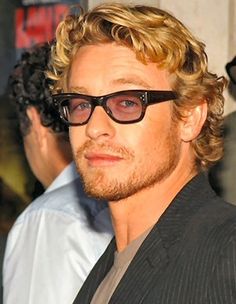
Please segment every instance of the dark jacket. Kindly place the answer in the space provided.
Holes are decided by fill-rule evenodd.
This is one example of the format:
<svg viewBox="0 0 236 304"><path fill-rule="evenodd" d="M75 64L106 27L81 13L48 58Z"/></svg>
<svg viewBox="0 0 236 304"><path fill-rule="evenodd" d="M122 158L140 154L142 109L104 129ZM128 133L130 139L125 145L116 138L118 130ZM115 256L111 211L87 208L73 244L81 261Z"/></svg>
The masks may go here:
<svg viewBox="0 0 236 304"><path fill-rule="evenodd" d="M231 304L236 303L236 207L225 202L217 196L210 187L203 173L194 178L180 191L146 238L139 249L111 298L108 304L155 304ZM114 238L103 255L92 270L73 304L89 304L98 286L112 266L116 247Z"/></svg>

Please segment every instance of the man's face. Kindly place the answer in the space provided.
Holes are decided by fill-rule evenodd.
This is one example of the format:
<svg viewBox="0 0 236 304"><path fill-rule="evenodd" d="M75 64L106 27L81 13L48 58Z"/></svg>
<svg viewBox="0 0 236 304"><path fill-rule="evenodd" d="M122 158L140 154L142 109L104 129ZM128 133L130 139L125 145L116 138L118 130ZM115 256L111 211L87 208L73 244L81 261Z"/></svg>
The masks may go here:
<svg viewBox="0 0 236 304"><path fill-rule="evenodd" d="M111 201L115 201L126 198L157 183L163 182L173 171L178 163L181 152L181 143L178 125L172 120L172 101L148 106L143 120L137 123L129 124L120 124L113 121L100 106L96 107L89 121L86 125L70 128L70 136L74 157L79 171L83 179L86 191L93 196ZM128 48L111 43L107 44L86 46L80 49L73 61L69 78L69 92L76 92L96 96L104 95L118 91L136 89L171 90L169 76L167 71L158 69L156 64L152 63L144 64L137 60L134 52Z"/></svg>

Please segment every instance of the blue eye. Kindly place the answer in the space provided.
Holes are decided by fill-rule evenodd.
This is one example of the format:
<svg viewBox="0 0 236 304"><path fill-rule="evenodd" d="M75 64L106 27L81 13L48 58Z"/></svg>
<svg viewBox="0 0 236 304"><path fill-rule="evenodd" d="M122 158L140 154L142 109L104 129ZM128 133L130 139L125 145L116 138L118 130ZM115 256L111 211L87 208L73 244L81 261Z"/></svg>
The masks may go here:
<svg viewBox="0 0 236 304"><path fill-rule="evenodd" d="M126 120L128 116L132 115L132 117L138 117L142 111L142 103L141 99L137 96L131 96L123 94L124 95L116 95L109 98L107 102L107 106L111 112L113 116L122 119Z"/></svg>
<svg viewBox="0 0 236 304"><path fill-rule="evenodd" d="M81 104L77 105L77 109L80 110L90 109L91 108L91 104L85 102L83 103L79 103Z"/></svg>
<svg viewBox="0 0 236 304"><path fill-rule="evenodd" d="M131 100L122 100L124 101L120 101L120 105L126 107L133 107L138 106L140 105L136 102Z"/></svg>
<svg viewBox="0 0 236 304"><path fill-rule="evenodd" d="M81 99L71 99L71 100L69 105L70 113L77 111L82 111L86 110L91 109L91 105L88 101Z"/></svg>

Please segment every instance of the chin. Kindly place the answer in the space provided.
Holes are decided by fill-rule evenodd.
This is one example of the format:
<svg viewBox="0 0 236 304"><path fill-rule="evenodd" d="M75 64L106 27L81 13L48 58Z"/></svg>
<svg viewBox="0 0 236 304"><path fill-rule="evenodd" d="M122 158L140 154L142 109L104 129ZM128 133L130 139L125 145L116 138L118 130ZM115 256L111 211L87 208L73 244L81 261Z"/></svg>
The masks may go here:
<svg viewBox="0 0 236 304"><path fill-rule="evenodd" d="M89 186L84 185L85 193L86 191L87 195L91 197L99 200L103 200L111 202L112 201L119 201L123 199L125 199L131 195L132 195L132 193L122 192L116 191L118 190L114 191L115 190L114 188L109 191L108 189L102 189L92 188Z"/></svg>

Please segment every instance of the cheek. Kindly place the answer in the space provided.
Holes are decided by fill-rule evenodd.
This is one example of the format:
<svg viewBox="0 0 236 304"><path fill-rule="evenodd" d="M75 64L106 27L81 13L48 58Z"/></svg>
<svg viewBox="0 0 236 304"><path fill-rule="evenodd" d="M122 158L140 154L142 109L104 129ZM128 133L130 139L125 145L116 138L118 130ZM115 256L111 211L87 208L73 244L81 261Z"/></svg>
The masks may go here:
<svg viewBox="0 0 236 304"><path fill-rule="evenodd" d="M155 148L158 137L155 130L145 124L143 124L137 123L139 124L129 126L129 130L125 132L120 132L118 140L121 144L134 153L135 156L140 160L146 158L147 155L150 155L151 151Z"/></svg>
<svg viewBox="0 0 236 304"><path fill-rule="evenodd" d="M149 115L149 109L147 109L146 114L143 120L138 123L133 125L129 125L129 133L130 133L128 138L130 145L135 146L139 149L151 148L151 146L155 146L159 139L165 135L168 129L169 119L169 118L164 116L164 117L159 116L161 115Z"/></svg>
<svg viewBox="0 0 236 304"><path fill-rule="evenodd" d="M70 127L69 130L69 137L72 148L72 150L77 150L85 141L85 131L83 126L79 126L81 127Z"/></svg>
<svg viewBox="0 0 236 304"><path fill-rule="evenodd" d="M152 158L156 155L160 157L165 155L167 146L170 144L169 141L170 134L174 131L173 124L169 115L165 115L161 116L160 115L152 116L146 115L145 120L144 120L137 124L132 126L129 136L127 138L127 146L134 150L136 157L145 158L147 162L149 157Z"/></svg>

